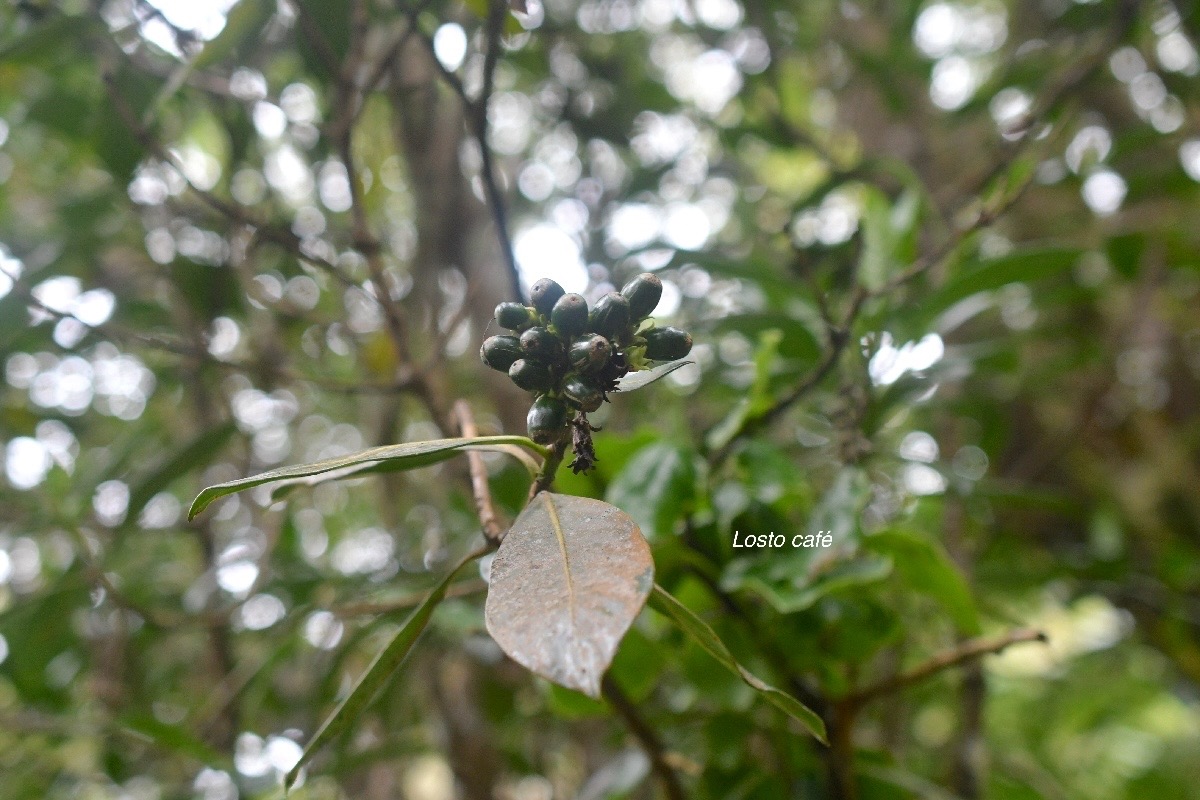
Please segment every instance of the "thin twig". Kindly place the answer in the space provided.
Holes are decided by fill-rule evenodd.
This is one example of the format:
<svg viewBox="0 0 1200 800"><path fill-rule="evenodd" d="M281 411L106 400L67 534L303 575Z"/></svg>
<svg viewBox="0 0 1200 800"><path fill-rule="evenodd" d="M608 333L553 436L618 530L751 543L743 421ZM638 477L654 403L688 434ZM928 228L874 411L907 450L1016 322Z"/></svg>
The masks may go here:
<svg viewBox="0 0 1200 800"><path fill-rule="evenodd" d="M1048 636L1041 630L1021 628L993 637L979 637L962 642L953 648L936 655L917 667L846 696L842 701L858 708L880 697L898 692L923 681L943 671L991 654L997 654L1016 644L1030 642L1048 643Z"/></svg>
<svg viewBox="0 0 1200 800"><path fill-rule="evenodd" d="M490 542L498 544L503 537L506 527L501 522L494 505L489 486L487 468L482 453L471 449L467 454L473 495L485 538ZM454 414L459 423L461 434L464 438L472 438L479 435L469 404L464 400L460 399L454 403Z"/></svg>
<svg viewBox="0 0 1200 800"><path fill-rule="evenodd" d="M359 288L358 284L333 262L305 251L301 239L289 229L269 222L260 218L250 209L238 203L224 199L196 185L188 176L175 155L168 150L138 118L123 95L118 91L112 73L105 73L104 82L114 109L131 133L148 152L161 162L173 168L183 180L188 189L206 205L231 221L252 230L257 237L281 246L299 259L317 266L347 288Z"/></svg>
<svg viewBox="0 0 1200 800"><path fill-rule="evenodd" d="M642 717L636 705L621 689L612 677L606 673L602 680L601 687L603 696L622 719L649 758L652 770L658 779L662 789L668 800L685 800L686 796L678 776L668 760L665 748L657 733Z"/></svg>

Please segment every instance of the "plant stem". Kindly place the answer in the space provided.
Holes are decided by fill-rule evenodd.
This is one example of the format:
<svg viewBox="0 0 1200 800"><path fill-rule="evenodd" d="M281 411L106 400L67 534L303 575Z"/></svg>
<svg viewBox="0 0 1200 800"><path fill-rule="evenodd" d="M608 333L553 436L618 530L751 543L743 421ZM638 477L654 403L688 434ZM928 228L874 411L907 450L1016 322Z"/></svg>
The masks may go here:
<svg viewBox="0 0 1200 800"><path fill-rule="evenodd" d="M557 471L565 456L563 444L560 442L550 446L549 451L531 488L528 500L532 501L540 491L548 490L552 484Z"/></svg>
<svg viewBox="0 0 1200 800"><path fill-rule="evenodd" d="M676 773L667 760L664 746L654 729L643 719L636 705L621 689L611 675L605 675L602 680L602 693L604 697L622 719L635 737L650 760L652 770L658 779L664 794L670 800L683 800L686 796Z"/></svg>
<svg viewBox="0 0 1200 800"><path fill-rule="evenodd" d="M474 451L467 452L472 491L481 525L486 539L490 542L499 543L507 526L501 522L494 505L489 486L487 468L481 453ZM478 431L469 404L464 400L460 399L455 402L453 410L457 418L462 436L466 438L478 437Z"/></svg>
<svg viewBox="0 0 1200 800"><path fill-rule="evenodd" d="M841 700L857 708L879 697L903 690L940 672L981 658L986 655L996 654L1016 644L1031 642L1047 643L1049 639L1044 632L1034 629L1021 628L995 637L980 637L963 642L951 649L936 655L917 667L847 696Z"/></svg>

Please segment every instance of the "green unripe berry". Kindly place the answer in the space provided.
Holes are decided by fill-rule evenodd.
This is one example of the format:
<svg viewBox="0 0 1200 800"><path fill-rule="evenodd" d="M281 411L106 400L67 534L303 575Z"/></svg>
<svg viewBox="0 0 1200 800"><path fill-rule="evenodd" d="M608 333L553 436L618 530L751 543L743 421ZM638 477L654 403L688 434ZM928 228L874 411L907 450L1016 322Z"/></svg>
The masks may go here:
<svg viewBox="0 0 1200 800"><path fill-rule="evenodd" d="M492 368L501 371L508 371L514 362L522 357L523 354L518 337L507 335L499 335L486 338L480 350L480 355L483 362Z"/></svg>
<svg viewBox="0 0 1200 800"><path fill-rule="evenodd" d="M525 356L552 362L557 360L561 356L562 344L561 339L544 327L536 326L530 328L523 332L520 338L520 347Z"/></svg>
<svg viewBox="0 0 1200 800"><path fill-rule="evenodd" d="M608 360L612 350L608 340L598 334L578 338L571 346L568 352L568 360L572 369L581 372L593 372L602 367Z"/></svg>
<svg viewBox="0 0 1200 800"><path fill-rule="evenodd" d="M621 293L629 302L631 316L634 321L641 321L652 313L661 299L663 289L662 282L656 275L646 272L635 277L624 286Z"/></svg>
<svg viewBox="0 0 1200 800"><path fill-rule="evenodd" d="M537 312L549 318L554 306L566 291L554 280L545 277L536 282L530 289L530 299Z"/></svg>
<svg viewBox="0 0 1200 800"><path fill-rule="evenodd" d="M558 333L565 337L573 337L583 333L587 330L588 322L588 307L585 298L579 294L569 293L561 297L554 305L551 315L551 320Z"/></svg>
<svg viewBox="0 0 1200 800"><path fill-rule="evenodd" d="M599 389L579 375L572 374L566 377L563 384L563 393L569 400L586 412L592 412L598 410L603 401L603 395Z"/></svg>
<svg viewBox="0 0 1200 800"><path fill-rule="evenodd" d="M590 330L607 338L612 342L618 342L627 339L631 333L631 316L629 300L621 294L615 292L611 292L601 297L596 304L589 317L589 324Z"/></svg>
<svg viewBox="0 0 1200 800"><path fill-rule="evenodd" d="M553 383L551 374L549 369L545 364L525 358L513 362L508 371L509 376L518 387L527 391L537 392L549 390Z"/></svg>
<svg viewBox="0 0 1200 800"><path fill-rule="evenodd" d="M674 327L652 328L642 334L646 340L645 357L657 361L669 361L682 358L688 354L692 347L692 339L689 333Z"/></svg>
<svg viewBox="0 0 1200 800"><path fill-rule="evenodd" d="M539 444L548 445L554 444L565 439L569 430L567 426L568 416L568 407L561 398L553 398L543 395L535 400L527 415L527 426L530 437Z"/></svg>
<svg viewBox="0 0 1200 800"><path fill-rule="evenodd" d="M531 309L519 303L511 302L504 302L496 306L495 313L495 319L500 326L508 330L521 331L533 323L534 319Z"/></svg>

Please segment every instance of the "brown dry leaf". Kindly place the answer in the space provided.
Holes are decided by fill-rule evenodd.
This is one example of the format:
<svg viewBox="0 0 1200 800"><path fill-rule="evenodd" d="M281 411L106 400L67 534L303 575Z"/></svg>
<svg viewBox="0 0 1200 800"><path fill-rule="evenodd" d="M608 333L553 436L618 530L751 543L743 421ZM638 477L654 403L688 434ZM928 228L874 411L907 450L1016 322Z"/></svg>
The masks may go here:
<svg viewBox="0 0 1200 800"><path fill-rule="evenodd" d="M493 560L485 612L488 631L508 656L543 678L599 698L601 677L609 666L621 640L646 601L653 584L654 566L648 545L634 520L615 506L593 499L543 492L516 519Z"/></svg>

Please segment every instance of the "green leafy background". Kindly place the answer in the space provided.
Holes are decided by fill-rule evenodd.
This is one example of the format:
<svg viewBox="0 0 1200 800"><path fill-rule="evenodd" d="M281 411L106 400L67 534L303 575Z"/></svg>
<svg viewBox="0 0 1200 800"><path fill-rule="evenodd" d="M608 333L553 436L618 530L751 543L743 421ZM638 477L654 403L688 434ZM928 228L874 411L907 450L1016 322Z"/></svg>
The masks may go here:
<svg viewBox="0 0 1200 800"><path fill-rule="evenodd" d="M654 551L659 594L625 639L610 674L650 726L687 796L719 798L1200 798L1200 246L1199 11L1192 2L898 2L530 0L531 15L506 19L487 134L527 286L545 270L594 297L649 269L669 286L658 318L693 332L693 362L596 414L597 470L559 476L554 491L607 499L637 519ZM459 436L450 403L465 398L483 436L522 435L528 399L474 355L511 283L456 90L430 59L427 42L467 41L456 79L471 98L481 87L487 3L351 1L212 4L212 20L169 3L42 1L0 7L0 796L4 798L275 798L302 748L379 652L409 618L428 626L401 673L306 765L296 798L643 798L659 792L642 746L608 705L550 685L504 659L483 628L481 571L472 564L440 583L479 540L465 457L301 487L273 500L269 486L222 498L190 523L186 508L203 487L379 446ZM865 701L847 723L845 701L981 637L1031 628L1048 635ZM508 520L523 506L531 478L522 461L487 452L494 501ZM733 533L830 534L830 549L733 549ZM816 709L822 720L756 692L756 680ZM419 603L434 586L448 598L435 610ZM807 733L826 724L832 749Z"/></svg>

